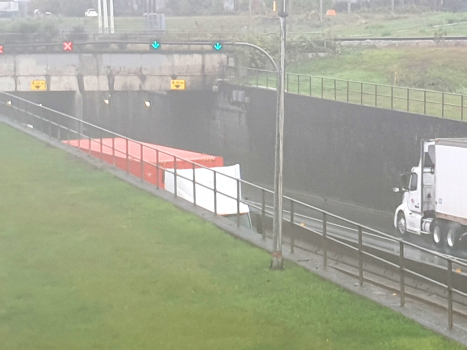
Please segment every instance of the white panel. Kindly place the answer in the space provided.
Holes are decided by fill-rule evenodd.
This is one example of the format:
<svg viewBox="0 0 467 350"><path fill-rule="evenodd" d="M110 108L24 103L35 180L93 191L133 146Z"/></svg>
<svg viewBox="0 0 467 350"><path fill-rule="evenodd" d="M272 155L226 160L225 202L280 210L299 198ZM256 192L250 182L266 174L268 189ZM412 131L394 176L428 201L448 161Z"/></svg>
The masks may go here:
<svg viewBox="0 0 467 350"><path fill-rule="evenodd" d="M9 92L15 91L16 89L16 85L14 77L0 77L0 91Z"/></svg>
<svg viewBox="0 0 467 350"><path fill-rule="evenodd" d="M435 179L436 185L436 211L440 213L462 218L467 218L467 148L441 145L436 145L436 175Z"/></svg>
<svg viewBox="0 0 467 350"><path fill-rule="evenodd" d="M136 91L141 90L142 83L139 77L140 76L115 76L114 85L114 90L119 91Z"/></svg>
<svg viewBox="0 0 467 350"><path fill-rule="evenodd" d="M205 209L214 212L214 174L213 170L217 171L216 182L216 188L218 192L216 197L217 211L218 215L228 215L237 213L237 181L234 179L240 179L240 164L224 167L216 167L208 169L201 168L195 169L196 185L196 204ZM177 196L186 200L192 203L194 202L193 185L192 181L193 177L193 169L177 170ZM174 177L173 173L174 169L169 169L169 171L165 171L164 180L165 189L174 194ZM240 203L240 213L249 213L249 207L245 204ZM240 185L240 198L241 196L241 182ZM228 175L229 177L223 176L222 174Z"/></svg>
<svg viewBox="0 0 467 350"><path fill-rule="evenodd" d="M108 77L106 76L84 76L83 79L84 91L107 91L109 90Z"/></svg>
<svg viewBox="0 0 467 350"><path fill-rule="evenodd" d="M76 76L52 76L50 79L50 85L48 90L51 91L79 91L79 89L78 80Z"/></svg>

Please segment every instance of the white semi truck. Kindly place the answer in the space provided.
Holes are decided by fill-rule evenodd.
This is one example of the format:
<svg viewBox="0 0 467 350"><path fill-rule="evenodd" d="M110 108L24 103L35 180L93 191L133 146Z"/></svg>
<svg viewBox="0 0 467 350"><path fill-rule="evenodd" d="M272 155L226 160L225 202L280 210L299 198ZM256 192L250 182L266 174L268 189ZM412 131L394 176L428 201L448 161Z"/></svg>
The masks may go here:
<svg viewBox="0 0 467 350"><path fill-rule="evenodd" d="M398 206L395 212L394 225L402 236L409 232L421 235L431 235L434 242L438 247L456 248L467 243L467 139L437 139L433 140L423 140L421 144L420 161L418 167L413 167L410 173L402 175L405 185L402 189L394 188L395 192L403 191L402 204Z"/></svg>

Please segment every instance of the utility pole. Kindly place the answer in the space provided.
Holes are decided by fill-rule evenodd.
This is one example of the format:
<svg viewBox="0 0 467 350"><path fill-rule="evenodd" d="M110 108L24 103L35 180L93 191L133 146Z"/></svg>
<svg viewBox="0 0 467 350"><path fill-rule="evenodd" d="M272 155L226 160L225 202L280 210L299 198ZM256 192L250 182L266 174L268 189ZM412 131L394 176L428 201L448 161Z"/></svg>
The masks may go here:
<svg viewBox="0 0 467 350"><path fill-rule="evenodd" d="M320 0L319 6L319 10L320 22L323 22L323 0Z"/></svg>
<svg viewBox="0 0 467 350"><path fill-rule="evenodd" d="M115 29L114 14L114 0L110 0L109 6L110 18L110 33L113 34L115 33Z"/></svg>
<svg viewBox="0 0 467 350"><path fill-rule="evenodd" d="M273 239L274 243L272 255L272 259L270 268L274 270L283 269L282 246L282 231L283 201L283 143L284 121L284 101L285 93L284 89L285 85L285 58L286 36L286 20L287 14L286 9L286 0L282 0L282 6L279 11L280 27L280 60L277 89L278 89L278 111L276 119L275 161L274 192L274 205L273 228Z"/></svg>
<svg viewBox="0 0 467 350"><path fill-rule="evenodd" d="M249 25L248 29L250 33L251 32L252 22L252 0L249 0Z"/></svg>
<svg viewBox="0 0 467 350"><path fill-rule="evenodd" d="M391 3L391 11L393 15L395 11L395 0L392 0Z"/></svg>
<svg viewBox="0 0 467 350"><path fill-rule="evenodd" d="M107 5L107 0L103 0L103 19L104 33L106 33L106 35L109 31L108 12Z"/></svg>
<svg viewBox="0 0 467 350"><path fill-rule="evenodd" d="M347 6L348 14L349 16L351 13L351 0L348 0Z"/></svg>
<svg viewBox="0 0 467 350"><path fill-rule="evenodd" d="M103 30L103 23L102 14L103 16L102 9L102 0L98 0L98 30L99 34L102 34Z"/></svg>

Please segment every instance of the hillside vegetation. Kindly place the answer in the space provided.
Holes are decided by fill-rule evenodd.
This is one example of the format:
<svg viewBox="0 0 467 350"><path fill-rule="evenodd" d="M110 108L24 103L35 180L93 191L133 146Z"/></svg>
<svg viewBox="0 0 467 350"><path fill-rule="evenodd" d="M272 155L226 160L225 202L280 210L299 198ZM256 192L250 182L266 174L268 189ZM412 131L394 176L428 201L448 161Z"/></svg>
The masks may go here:
<svg viewBox="0 0 467 350"><path fill-rule="evenodd" d="M425 89L463 93L467 92L467 67L465 63L465 57L467 53L467 48L461 47L438 47L434 48L394 48L376 49L348 50L339 55L328 58L315 59L304 63L289 67L289 71L299 73L350 80L413 87Z"/></svg>

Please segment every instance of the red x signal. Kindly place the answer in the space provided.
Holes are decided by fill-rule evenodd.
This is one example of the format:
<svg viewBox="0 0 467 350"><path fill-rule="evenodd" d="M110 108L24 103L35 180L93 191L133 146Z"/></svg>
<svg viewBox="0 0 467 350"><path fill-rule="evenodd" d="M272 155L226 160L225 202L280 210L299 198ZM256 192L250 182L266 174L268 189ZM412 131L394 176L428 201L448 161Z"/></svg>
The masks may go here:
<svg viewBox="0 0 467 350"><path fill-rule="evenodd" d="M3 54L3 45L0 45L0 54Z"/></svg>
<svg viewBox="0 0 467 350"><path fill-rule="evenodd" d="M63 42L63 50L66 51L73 51L73 42Z"/></svg>

